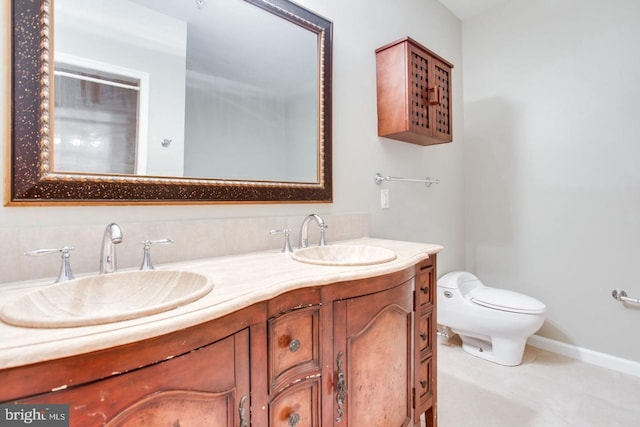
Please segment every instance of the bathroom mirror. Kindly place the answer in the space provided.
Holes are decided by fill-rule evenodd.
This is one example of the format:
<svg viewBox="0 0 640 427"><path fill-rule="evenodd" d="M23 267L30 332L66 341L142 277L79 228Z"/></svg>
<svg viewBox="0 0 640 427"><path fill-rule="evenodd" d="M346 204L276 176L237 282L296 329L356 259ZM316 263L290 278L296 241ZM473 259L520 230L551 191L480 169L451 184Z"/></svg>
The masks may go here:
<svg viewBox="0 0 640 427"><path fill-rule="evenodd" d="M286 0L117 0L89 2L81 0L11 0L11 107L9 148L11 164L7 169L11 184L4 197L7 205L64 204L328 202L332 200L331 127L331 88L332 22Z"/></svg>

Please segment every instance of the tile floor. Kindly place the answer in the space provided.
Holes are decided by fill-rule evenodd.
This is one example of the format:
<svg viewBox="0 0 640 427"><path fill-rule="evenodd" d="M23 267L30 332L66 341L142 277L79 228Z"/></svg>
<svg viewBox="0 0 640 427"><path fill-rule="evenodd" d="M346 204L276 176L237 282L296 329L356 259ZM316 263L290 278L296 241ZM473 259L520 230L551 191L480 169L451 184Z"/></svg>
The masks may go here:
<svg viewBox="0 0 640 427"><path fill-rule="evenodd" d="M640 426L640 378L603 368L533 347L527 347L522 364L517 367L507 367L488 362L462 352L459 337L455 336L447 340L440 338L438 349L438 401L439 427L631 427Z"/></svg>

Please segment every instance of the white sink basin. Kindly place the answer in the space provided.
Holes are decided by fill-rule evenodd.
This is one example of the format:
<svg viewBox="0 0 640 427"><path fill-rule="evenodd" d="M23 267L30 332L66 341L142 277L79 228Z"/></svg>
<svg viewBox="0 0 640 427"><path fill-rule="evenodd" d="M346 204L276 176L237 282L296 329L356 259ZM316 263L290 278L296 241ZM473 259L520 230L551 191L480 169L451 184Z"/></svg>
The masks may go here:
<svg viewBox="0 0 640 427"><path fill-rule="evenodd" d="M292 258L296 261L313 264L333 266L358 266L378 264L388 262L396 259L396 254L389 249L372 246L356 245L329 245L325 246L310 247L297 250L292 254Z"/></svg>
<svg viewBox="0 0 640 427"><path fill-rule="evenodd" d="M113 273L88 277L60 283L35 290L3 306L0 315L5 322L19 326L46 328L52 328L94 325L136 318L169 310L194 301L208 294L214 286L208 278L200 274L183 271L150 270Z"/></svg>

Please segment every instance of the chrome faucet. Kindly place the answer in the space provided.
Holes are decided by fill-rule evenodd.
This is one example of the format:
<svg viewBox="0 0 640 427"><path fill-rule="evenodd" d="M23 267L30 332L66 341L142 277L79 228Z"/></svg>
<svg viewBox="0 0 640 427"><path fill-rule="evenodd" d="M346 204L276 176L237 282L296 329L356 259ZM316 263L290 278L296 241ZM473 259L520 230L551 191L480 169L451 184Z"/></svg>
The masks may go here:
<svg viewBox="0 0 640 427"><path fill-rule="evenodd" d="M300 241L299 239L300 248L304 248L308 247L308 226L310 221L314 219L320 228L320 237L319 246L323 246L327 245L325 237L325 231L328 227L324 221L319 215L315 214L309 214L304 220L301 227L300 234Z"/></svg>
<svg viewBox="0 0 640 427"><path fill-rule="evenodd" d="M123 239L123 235L120 226L114 223L107 225L107 226L103 235L99 274L103 274L115 272L117 270L115 244L121 243Z"/></svg>

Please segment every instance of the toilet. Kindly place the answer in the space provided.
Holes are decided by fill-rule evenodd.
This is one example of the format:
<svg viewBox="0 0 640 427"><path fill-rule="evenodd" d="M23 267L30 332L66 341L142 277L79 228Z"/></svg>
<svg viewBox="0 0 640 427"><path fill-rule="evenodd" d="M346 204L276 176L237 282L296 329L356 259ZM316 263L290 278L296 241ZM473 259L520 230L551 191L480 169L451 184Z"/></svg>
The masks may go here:
<svg viewBox="0 0 640 427"><path fill-rule="evenodd" d="M503 365L510 366L519 365L522 361L525 345L529 336L535 333L543 325L546 309L545 304L529 296L515 292L486 286L474 275L468 272L456 271L445 274L437 282L437 323L460 335L463 351L483 359Z"/></svg>

